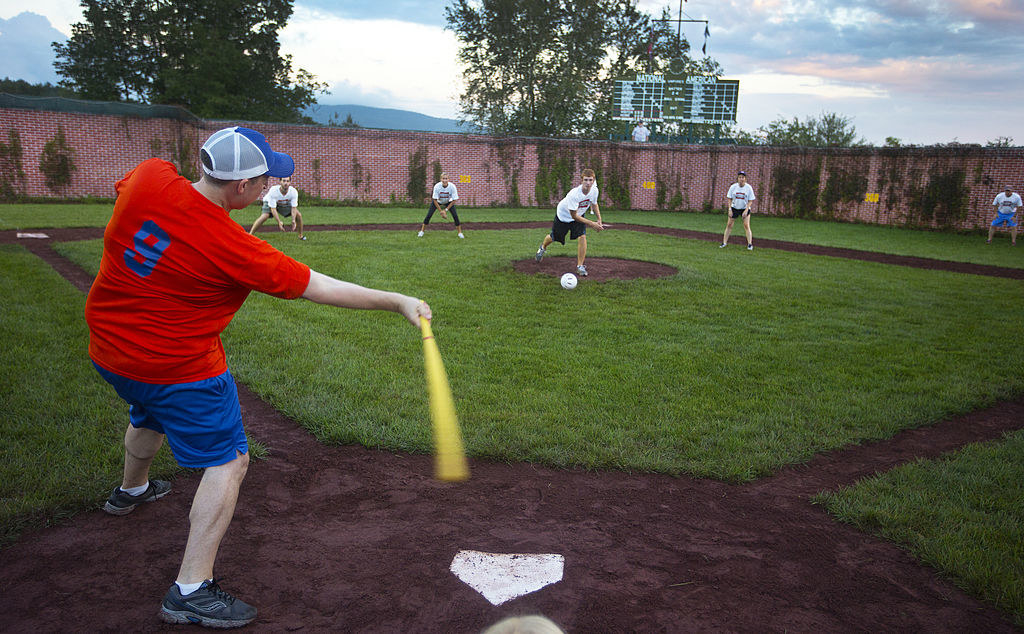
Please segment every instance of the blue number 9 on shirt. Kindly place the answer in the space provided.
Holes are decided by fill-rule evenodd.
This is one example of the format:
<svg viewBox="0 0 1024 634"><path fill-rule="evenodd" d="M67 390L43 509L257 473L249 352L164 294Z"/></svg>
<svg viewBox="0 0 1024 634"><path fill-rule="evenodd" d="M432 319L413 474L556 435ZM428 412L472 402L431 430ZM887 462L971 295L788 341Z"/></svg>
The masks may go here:
<svg viewBox="0 0 1024 634"><path fill-rule="evenodd" d="M141 277L146 277L151 273L170 243L169 236L153 221L147 220L139 231L134 235L134 242L135 250L125 249L124 258L126 266Z"/></svg>

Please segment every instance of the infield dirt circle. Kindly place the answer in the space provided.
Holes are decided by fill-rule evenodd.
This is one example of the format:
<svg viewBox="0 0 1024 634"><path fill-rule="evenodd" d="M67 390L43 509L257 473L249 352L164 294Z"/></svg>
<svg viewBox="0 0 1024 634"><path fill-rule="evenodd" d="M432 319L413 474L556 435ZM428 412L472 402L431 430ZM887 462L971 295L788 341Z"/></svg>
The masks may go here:
<svg viewBox="0 0 1024 634"><path fill-rule="evenodd" d="M269 448L269 459L252 461L216 565L224 587L260 609L253 632L477 632L505 616L542 612L570 632L1018 632L1005 614L971 597L896 546L839 523L808 501L811 496L920 457L935 457L974 441L993 439L1024 425L1024 398L887 439L817 456L809 462L746 485L660 475L556 470L532 465L471 461L472 479L451 485L432 480L432 458L319 444L302 428L239 385L247 431ZM177 573L198 473L175 478L171 494L124 517L109 516L97 508L52 527L31 532L0 553L0 619L6 632L185 631L156 620L160 600ZM448 571L453 557L462 549L507 553L558 553L566 558L563 581L496 607ZM86 273L51 249L52 240L100 237L102 229L51 231L51 240L20 241L84 291L91 281ZM647 277L646 263L588 259L589 283L610 274L604 264L622 267L622 277ZM566 273L562 258L549 258L539 265L531 259L515 263L516 271ZM0 242L16 242L9 232L0 232Z"/></svg>

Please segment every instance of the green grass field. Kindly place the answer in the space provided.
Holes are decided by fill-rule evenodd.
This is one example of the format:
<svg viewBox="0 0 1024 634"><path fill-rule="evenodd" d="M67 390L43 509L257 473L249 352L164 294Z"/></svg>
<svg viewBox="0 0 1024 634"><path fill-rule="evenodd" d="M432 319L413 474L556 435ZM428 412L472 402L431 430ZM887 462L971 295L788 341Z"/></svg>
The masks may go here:
<svg viewBox="0 0 1024 634"><path fill-rule="evenodd" d="M368 286L389 288L427 299L435 312L435 332L449 370L470 455L495 459L537 461L561 467L615 468L747 480L851 442L888 437L897 430L939 420L1024 391L1024 363L994 330L976 325L997 322L1006 311L1024 311L1024 289L1010 279L979 282L972 277L780 252L732 250L721 252L711 243L623 231L592 239L593 251L620 258L635 255L677 267L680 274L670 278L586 284L570 294L547 276L524 276L511 271L510 261L530 256L543 230L477 232L464 242L442 233L418 240L412 232L339 232L319 234L302 244L291 234L267 233L273 243L324 273ZM430 451L417 331L392 314L359 313L253 295L223 336L235 376L328 442L350 443L407 451ZM61 250L88 268L98 262L100 242L61 245ZM578 407L565 406L569 385L579 386Z"/></svg>
<svg viewBox="0 0 1024 634"><path fill-rule="evenodd" d="M918 461L866 479L855 486L818 496L816 500L842 521L901 544L926 563L952 576L962 588L1014 614L1016 625L1024 627L1024 467L1024 430L1007 435L1004 441L973 444L941 460Z"/></svg>
<svg viewBox="0 0 1024 634"><path fill-rule="evenodd" d="M993 245L985 245L983 234L944 233L868 225L811 221L755 215L751 224L755 239L770 239L903 255L1024 269L1024 242L1017 248L1011 248L1006 233L1000 230ZM103 227L109 218L111 205L107 204L11 204L0 206L0 230L64 227ZM423 209L328 207L303 207L304 221L309 226L389 223L420 224L425 214ZM603 208L603 218L610 223L626 223L700 231L721 235L725 226L725 213L702 213L623 211ZM550 221L554 210L538 209L463 208L459 213L467 231L474 231L473 223L500 222ZM257 206L233 212L232 217L248 228L261 213ZM742 225L735 225L734 235L742 236ZM432 224L437 225L439 220L436 214Z"/></svg>
<svg viewBox="0 0 1024 634"><path fill-rule="evenodd" d="M434 330L449 373L468 451L475 458L714 477L741 483L831 449L883 437L1024 394L1024 361L1004 330L1014 315L1024 314L1024 289L1020 282L767 250L717 249L716 244L621 230L592 235L590 255L642 259L672 265L679 274L662 279L582 283L574 292L563 291L552 277L515 274L510 262L531 257L545 230L473 231L466 213L467 240L439 231L417 240L414 232L316 232L305 243L275 231L260 235L319 271L360 284L396 290L427 299L435 312ZM93 371L85 354L84 297L22 248L0 248L6 272L3 314L7 340L27 342L1 353L7 385L47 385L33 400L11 389L4 435L20 439L0 452L4 534L96 504L120 476L124 407ZM399 451L428 452L430 441L419 332L394 314L349 311L252 295L223 336L234 376L327 443L355 443ZM889 244L911 245L915 255L934 258L959 248L968 262L987 249L977 237L776 219L782 239L860 248ZM717 232L723 223L718 215L646 214L647 223ZM337 210L354 222L420 222L418 210ZM92 272L97 269L101 244L98 240L57 245L57 249ZM490 220L548 220L550 212L486 210ZM1021 497L1020 479L988 490L999 506ZM934 564L958 580L967 578L956 561ZM997 534L984 546L1013 557ZM73 449L57 441L69 435L83 437ZM940 491L949 484L927 476L920 479ZM1017 577L1006 592L1019 596L1024 580ZM921 497L906 502L908 516L916 514ZM551 255L572 255L575 249L555 246ZM1004 267L1019 254L1006 246ZM159 465L165 475L176 468L167 459ZM1024 605L998 603L1020 615ZM65 409L55 430L53 408ZM642 222L625 212L619 222Z"/></svg>
<svg viewBox="0 0 1024 634"><path fill-rule="evenodd" d="M4 344L0 350L0 380L3 384L4 413L0 420L0 435L5 439L0 450L0 519L4 528L1 537L8 540L24 525L38 524L92 506L120 480L124 433L127 422L124 405L93 369L86 353L88 333L83 317L85 296L21 246L0 245L0 258L5 275L0 276L0 291L4 298L0 328ZM161 452L153 470L157 477L171 475L176 468L168 452Z"/></svg>

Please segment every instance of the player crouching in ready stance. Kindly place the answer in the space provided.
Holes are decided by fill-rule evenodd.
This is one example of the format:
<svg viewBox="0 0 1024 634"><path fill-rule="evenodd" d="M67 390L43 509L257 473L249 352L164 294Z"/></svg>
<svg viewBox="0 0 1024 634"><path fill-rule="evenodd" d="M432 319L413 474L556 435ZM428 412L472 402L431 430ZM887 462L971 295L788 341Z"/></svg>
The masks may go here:
<svg viewBox="0 0 1024 634"><path fill-rule="evenodd" d="M549 246L556 241L564 245L567 232L571 240L578 240L577 255L577 275L588 276L584 262L587 250L586 229L588 225L599 231L605 229L598 203L599 190L595 182L595 173L590 169L584 169L581 174L582 183L567 194L558 204L551 231L544 239L535 256L536 261L540 262ZM592 209L597 217L597 222L584 218L588 209Z"/></svg>
<svg viewBox="0 0 1024 634"><path fill-rule="evenodd" d="M271 187L263 199L262 212L250 229L249 234L254 235L256 230L272 215L277 222L281 231L285 231L281 216L292 218L292 231L297 230L299 240L306 240L303 231L302 215L298 209L298 192L294 187L290 187L290 177L280 178L280 184Z"/></svg>
<svg viewBox="0 0 1024 634"><path fill-rule="evenodd" d="M1018 208L1024 205L1022 201L1021 196L1013 191L1012 187L1007 186L1004 193L998 194L995 198L993 204L996 208L997 216L991 223L989 229L987 243L991 243L995 233L996 227L1002 224L1011 228L1011 245L1015 246L1018 228L1018 222L1014 220L1014 216Z"/></svg>

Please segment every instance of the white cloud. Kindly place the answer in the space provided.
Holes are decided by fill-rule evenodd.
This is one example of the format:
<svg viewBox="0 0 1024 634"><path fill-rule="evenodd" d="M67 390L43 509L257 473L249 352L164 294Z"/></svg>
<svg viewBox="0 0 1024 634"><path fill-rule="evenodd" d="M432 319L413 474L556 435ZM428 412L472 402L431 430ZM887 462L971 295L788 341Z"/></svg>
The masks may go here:
<svg viewBox="0 0 1024 634"><path fill-rule="evenodd" d="M765 72L763 73L732 75L728 78L740 80L741 94L776 94L811 95L826 99L851 98L888 98L888 92L871 86L838 83L819 76Z"/></svg>
<svg viewBox="0 0 1024 634"><path fill-rule="evenodd" d="M342 95L363 95L375 103L362 102L367 105L415 110L432 116L455 117L462 76L455 63L458 47L454 34L440 27L390 20L355 20L338 17L325 12L298 6L288 25L280 34L282 52L292 55L294 65L310 72L320 81L330 85L334 94L320 99L325 103L346 103Z"/></svg>

